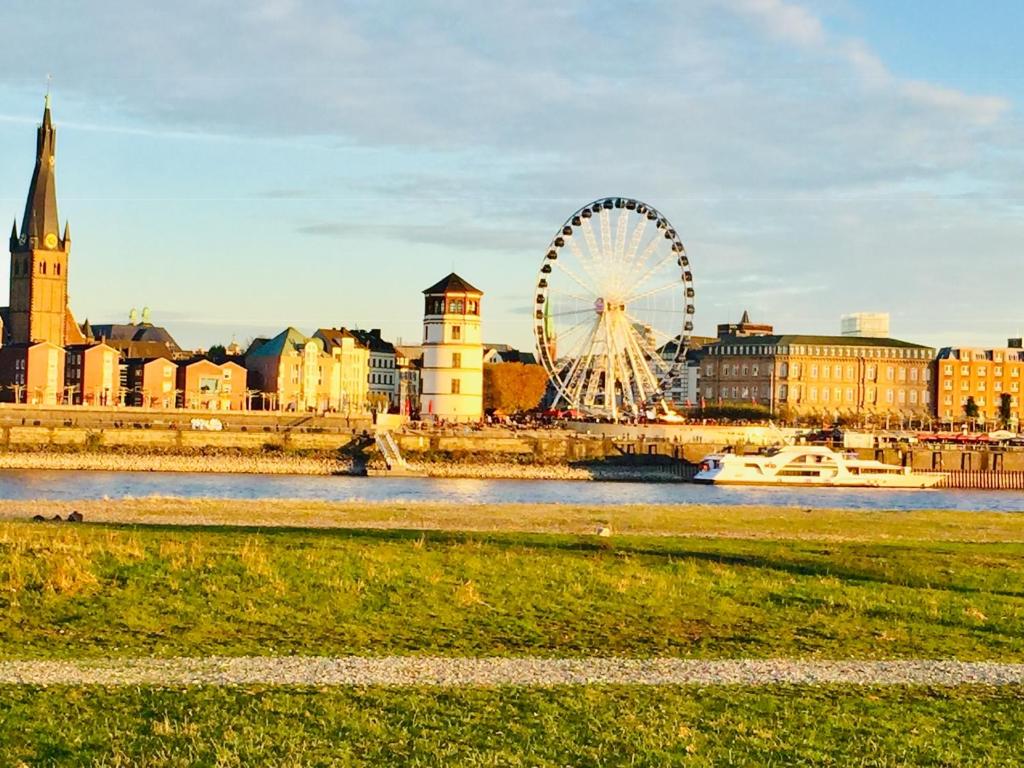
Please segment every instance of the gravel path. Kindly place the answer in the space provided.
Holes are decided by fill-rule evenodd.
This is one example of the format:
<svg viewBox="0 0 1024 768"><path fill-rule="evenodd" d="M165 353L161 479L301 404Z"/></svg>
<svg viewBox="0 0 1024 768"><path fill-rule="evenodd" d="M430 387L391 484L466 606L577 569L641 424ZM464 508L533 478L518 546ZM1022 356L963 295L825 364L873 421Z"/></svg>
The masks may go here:
<svg viewBox="0 0 1024 768"><path fill-rule="evenodd" d="M919 660L887 661L713 660L592 658L576 659L510 658L372 657L213 657L205 658L152 658L81 661L0 661L0 684L54 685L173 686L200 685L285 685L482 686L501 685L534 686L601 684L654 685L819 685L823 684L952 686L965 684L1002 685L1024 685L1024 664Z"/></svg>

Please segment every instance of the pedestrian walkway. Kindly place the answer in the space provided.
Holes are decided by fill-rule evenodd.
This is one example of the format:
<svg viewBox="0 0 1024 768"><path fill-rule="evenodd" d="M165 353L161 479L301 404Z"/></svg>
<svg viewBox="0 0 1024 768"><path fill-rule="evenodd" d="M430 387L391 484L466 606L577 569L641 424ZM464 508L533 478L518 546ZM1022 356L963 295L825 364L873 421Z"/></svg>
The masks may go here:
<svg viewBox="0 0 1024 768"><path fill-rule="evenodd" d="M22 684L26 685L183 686L193 685L408 686L455 687L463 686L662 685L734 686L823 685L891 686L1024 685L1024 664L1011 663L922 660L867 661L770 659L766 660L722 660L591 658L563 659L539 658L485 658L406 656L368 657L260 657L148 658L59 661L47 660L0 661L0 685Z"/></svg>

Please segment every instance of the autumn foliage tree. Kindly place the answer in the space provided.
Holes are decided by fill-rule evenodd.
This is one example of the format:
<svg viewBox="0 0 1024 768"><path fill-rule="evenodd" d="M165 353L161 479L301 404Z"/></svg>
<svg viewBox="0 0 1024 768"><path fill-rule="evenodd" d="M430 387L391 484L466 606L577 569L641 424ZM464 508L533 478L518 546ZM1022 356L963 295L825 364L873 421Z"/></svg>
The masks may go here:
<svg viewBox="0 0 1024 768"><path fill-rule="evenodd" d="M534 409L539 405L546 389L548 379L545 370L540 365L517 363L496 363L483 365L483 403L485 411L500 411L506 413L518 413Z"/></svg>

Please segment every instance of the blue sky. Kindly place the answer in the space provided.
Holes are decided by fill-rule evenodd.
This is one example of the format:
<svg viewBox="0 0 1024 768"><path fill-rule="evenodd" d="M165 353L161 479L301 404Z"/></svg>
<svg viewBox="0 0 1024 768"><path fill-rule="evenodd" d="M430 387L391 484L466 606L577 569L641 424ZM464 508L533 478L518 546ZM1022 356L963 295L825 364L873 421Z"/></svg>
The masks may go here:
<svg viewBox="0 0 1024 768"><path fill-rule="evenodd" d="M78 319L117 322L144 305L185 344L203 346L295 326L358 325L411 341L420 338L421 291L453 268L484 291L486 338L532 347L528 311L537 268L553 232L572 211L595 197L625 194L654 204L674 223L690 253L697 289L697 331L707 333L744 310L786 332L837 332L840 313L889 310L894 336L936 345L1001 343L1024 326L1020 273L1024 223L1024 131L1020 113L1024 74L1014 49L1024 10L1019 3L708 0L662 2L357 3L269 0L230 4L185 0L167 4L11 0L4 8L5 45L0 48L0 210L13 219L23 208L47 72L52 74L60 211L72 227L71 295Z"/></svg>

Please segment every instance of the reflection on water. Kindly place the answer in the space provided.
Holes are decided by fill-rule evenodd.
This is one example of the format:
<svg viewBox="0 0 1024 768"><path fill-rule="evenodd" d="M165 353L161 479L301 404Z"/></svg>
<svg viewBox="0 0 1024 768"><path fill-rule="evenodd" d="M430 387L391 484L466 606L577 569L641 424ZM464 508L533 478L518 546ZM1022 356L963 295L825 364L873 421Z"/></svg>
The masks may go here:
<svg viewBox="0 0 1024 768"><path fill-rule="evenodd" d="M447 501L460 504L519 503L625 504L634 503L738 505L768 505L878 509L944 509L1024 511L1024 492L982 491L845 489L721 488L686 484L556 481L340 477L122 472L28 470L0 470L0 499L74 499L167 496L252 499L285 498L324 500L412 501Z"/></svg>

